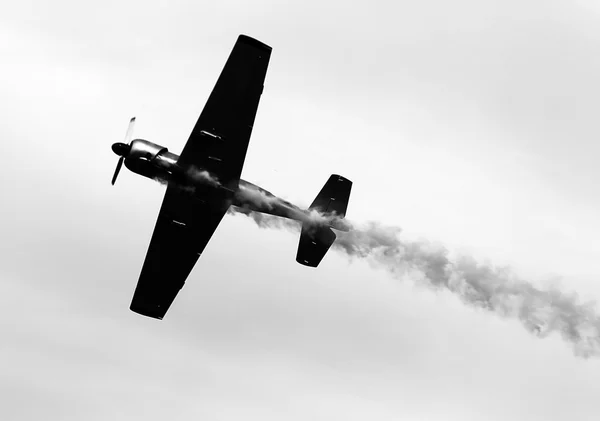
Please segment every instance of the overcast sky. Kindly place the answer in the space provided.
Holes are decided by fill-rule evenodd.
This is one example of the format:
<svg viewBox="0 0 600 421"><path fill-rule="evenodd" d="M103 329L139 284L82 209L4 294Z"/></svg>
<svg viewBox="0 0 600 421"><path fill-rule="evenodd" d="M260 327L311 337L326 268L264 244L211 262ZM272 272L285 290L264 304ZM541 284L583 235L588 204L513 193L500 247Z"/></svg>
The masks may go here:
<svg viewBox="0 0 600 421"><path fill-rule="evenodd" d="M123 1L83 2L59 0L6 2L0 8L0 136L2 140L0 244L0 417L4 420L255 420L345 420L470 421L597 420L600 359L582 359L556 334L540 339L529 334L518 322L466 306L453 294L394 279L369 263L331 251L317 270L296 264L297 234L258 228L245 216L226 216L163 322L143 317L128 310L165 188L124 170L113 188L109 183L117 161L109 146L123 139L129 118L137 115L136 135L180 152L240 32L274 47L242 178L296 203L308 205L331 173L342 174L355 182L347 216L357 222L376 221L402 228L401 238L436 241L454 256L466 255L494 265L508 266L520 277L541 288L553 285L585 302L600 300L599 184L600 6L593 0L318 1L304 1L291 5L273 1Z"/></svg>

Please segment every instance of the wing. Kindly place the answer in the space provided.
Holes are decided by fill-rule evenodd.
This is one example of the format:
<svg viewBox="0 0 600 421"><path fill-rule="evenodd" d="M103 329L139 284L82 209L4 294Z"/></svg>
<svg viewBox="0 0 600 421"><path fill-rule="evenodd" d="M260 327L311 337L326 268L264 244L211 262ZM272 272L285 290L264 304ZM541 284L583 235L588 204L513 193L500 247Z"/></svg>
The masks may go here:
<svg viewBox="0 0 600 421"><path fill-rule="evenodd" d="M172 185L167 188L155 228L130 308L134 312L150 317L162 319L178 293L228 208L229 203L225 200L200 201L188 192Z"/></svg>
<svg viewBox="0 0 600 421"><path fill-rule="evenodd" d="M245 35L240 35L206 104L181 154L178 162L184 166L197 166L212 173L224 185L235 191L240 177L266 74L272 48Z"/></svg>

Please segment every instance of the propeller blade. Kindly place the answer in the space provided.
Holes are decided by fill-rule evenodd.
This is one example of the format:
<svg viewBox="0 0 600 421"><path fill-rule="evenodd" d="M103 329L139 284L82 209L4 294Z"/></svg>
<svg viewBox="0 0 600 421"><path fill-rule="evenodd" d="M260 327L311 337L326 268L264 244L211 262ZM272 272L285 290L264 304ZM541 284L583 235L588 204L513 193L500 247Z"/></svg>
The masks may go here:
<svg viewBox="0 0 600 421"><path fill-rule="evenodd" d="M136 117L132 117L129 123L125 137L123 143L128 144L131 142L132 138L133 130L135 123Z"/></svg>
<svg viewBox="0 0 600 421"><path fill-rule="evenodd" d="M118 175L122 166L124 159L123 157L120 157L118 161L117 166L116 168L113 176L111 185L114 185L116 181Z"/></svg>
<svg viewBox="0 0 600 421"><path fill-rule="evenodd" d="M133 130L135 123L136 117L132 117L130 120L123 143L122 145L117 143L113 145L113 151L118 154L122 154L118 161L117 166L114 173L111 184L114 185L124 161L124 155L129 152L123 152L122 150L127 144L131 149L130 145L132 138Z"/></svg>

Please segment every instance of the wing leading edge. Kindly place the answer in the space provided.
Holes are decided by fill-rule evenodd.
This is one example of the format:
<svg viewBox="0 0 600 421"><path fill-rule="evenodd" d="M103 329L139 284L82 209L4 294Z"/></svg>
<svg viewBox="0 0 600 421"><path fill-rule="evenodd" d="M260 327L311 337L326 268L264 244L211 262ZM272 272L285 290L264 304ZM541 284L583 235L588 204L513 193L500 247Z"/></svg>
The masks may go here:
<svg viewBox="0 0 600 421"><path fill-rule="evenodd" d="M240 177L261 95L272 48L245 35L240 35L198 120L183 150L178 162L183 165L192 165L200 167L216 176L223 185L235 190Z"/></svg>

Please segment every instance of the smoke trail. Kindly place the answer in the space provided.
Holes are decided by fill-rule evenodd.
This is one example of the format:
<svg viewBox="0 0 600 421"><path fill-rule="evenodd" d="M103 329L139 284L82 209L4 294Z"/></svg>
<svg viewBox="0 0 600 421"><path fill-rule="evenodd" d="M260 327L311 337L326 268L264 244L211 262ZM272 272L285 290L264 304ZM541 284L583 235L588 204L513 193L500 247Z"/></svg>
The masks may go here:
<svg viewBox="0 0 600 421"><path fill-rule="evenodd" d="M237 193L242 202L247 202L251 203L258 208L265 208L271 210L277 205L290 206L294 206L289 203L258 187L253 185L244 185L240 184L239 189Z"/></svg>
<svg viewBox="0 0 600 421"><path fill-rule="evenodd" d="M338 233L333 248L352 258L366 259L374 267L385 270L398 279L409 273L417 284L451 292L467 305L492 312L502 317L516 318L531 334L543 338L555 332L572 345L575 355L585 357L600 356L600 320L593 302L581 303L575 293L569 294L554 288L540 289L516 276L507 268L497 268L478 263L472 258L464 257L451 261L448 256L448 250L430 243L402 240L399 236L401 229L397 227L387 227L374 221L345 233ZM284 228L299 231L299 224L277 217L232 209L232 213L243 213L251 218L262 228Z"/></svg>
<svg viewBox="0 0 600 421"><path fill-rule="evenodd" d="M400 227L387 227L373 221L359 228L333 215L327 215L312 211L310 217L315 223L335 224L351 231L338 233L333 248L352 258L366 259L374 267L388 271L393 277L399 279L408 273L418 284L452 292L467 305L489 311L503 317L517 318L530 333L542 338L556 331L572 346L576 355L584 357L600 356L600 320L593 302L580 303L576 293L568 294L557 289L541 289L515 276L508 268L497 268L478 263L472 258L464 257L451 261L445 248L426 242L406 241L399 238ZM300 224L295 221L232 206L228 212L233 214L240 213L250 217L260 228L275 228L300 232ZM258 207L294 206L262 189L248 187L240 190L246 201ZM191 168L187 175L198 183L216 187L220 185L219 180L207 171Z"/></svg>
<svg viewBox="0 0 600 421"><path fill-rule="evenodd" d="M188 179L192 181L194 185L196 184L205 185L213 187L217 187L221 186L219 179L214 175L205 170L192 166L186 171L186 175Z"/></svg>
<svg viewBox="0 0 600 421"><path fill-rule="evenodd" d="M290 219L278 217L267 214L255 212L247 208L232 206L228 210L228 214L243 214L251 219L261 228L266 228L286 229L295 232L300 232L300 223Z"/></svg>
<svg viewBox="0 0 600 421"><path fill-rule="evenodd" d="M335 212L331 213L322 213L315 210L303 211L291 203L273 195L273 194L257 186L249 184L239 185L239 191L236 193L239 203L246 203L256 209L263 209L271 211L275 208L282 209L294 210L302 213L302 217L307 219L316 225L327 225L339 230L348 231L352 228L350 223L342 217L338 216ZM243 213L255 220L258 225L265 228L268 223L280 226L297 227L296 223L288 221L279 221L279 219L265 218L261 213L251 213L250 208L238 207L230 210L230 213Z"/></svg>
<svg viewBox="0 0 600 421"><path fill-rule="evenodd" d="M170 180L168 176L164 175L160 175L153 178L153 180L163 185L171 185L176 187L181 190L194 194L199 186L206 186L215 188L221 186L219 179L213 174L203 169L191 165L185 172L185 178L186 182L182 183L174 180Z"/></svg>

